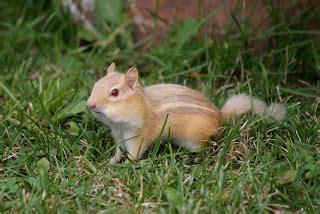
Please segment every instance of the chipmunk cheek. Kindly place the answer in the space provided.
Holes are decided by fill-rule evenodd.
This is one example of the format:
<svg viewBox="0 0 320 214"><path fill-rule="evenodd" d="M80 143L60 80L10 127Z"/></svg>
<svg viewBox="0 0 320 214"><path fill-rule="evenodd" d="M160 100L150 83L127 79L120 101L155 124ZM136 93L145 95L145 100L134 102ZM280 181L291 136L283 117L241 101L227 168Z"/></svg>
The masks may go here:
<svg viewBox="0 0 320 214"><path fill-rule="evenodd" d="M123 115L123 108L118 106L110 106L106 108L104 112L105 112L106 117L107 117L112 120L116 122L118 122L122 121Z"/></svg>

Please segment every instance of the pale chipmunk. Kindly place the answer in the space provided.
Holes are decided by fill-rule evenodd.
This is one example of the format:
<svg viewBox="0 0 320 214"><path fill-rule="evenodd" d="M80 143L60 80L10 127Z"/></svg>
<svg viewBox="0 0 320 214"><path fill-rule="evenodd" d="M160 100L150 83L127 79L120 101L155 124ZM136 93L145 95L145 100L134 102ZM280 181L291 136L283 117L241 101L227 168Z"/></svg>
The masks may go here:
<svg viewBox="0 0 320 214"><path fill-rule="evenodd" d="M119 162L122 157L122 151L127 151L129 159L140 159L145 152L155 141L159 136L162 130L162 136L165 137L169 134L177 145L188 148L192 150L205 146L209 141L211 136L217 135L221 129L223 123L227 118L238 116L251 110L254 114L270 116L279 121L285 118L285 108L282 104L276 103L267 106L265 102L245 94L240 94L230 97L220 111L219 109L200 93L194 90L184 86L173 84L159 84L143 87L138 80L138 70L134 67L129 69L125 75L115 71L115 64L113 63L107 68L107 75L96 82L89 98L87 104L94 117L111 128L112 135L116 143L117 147L115 154L110 161L112 163Z"/></svg>

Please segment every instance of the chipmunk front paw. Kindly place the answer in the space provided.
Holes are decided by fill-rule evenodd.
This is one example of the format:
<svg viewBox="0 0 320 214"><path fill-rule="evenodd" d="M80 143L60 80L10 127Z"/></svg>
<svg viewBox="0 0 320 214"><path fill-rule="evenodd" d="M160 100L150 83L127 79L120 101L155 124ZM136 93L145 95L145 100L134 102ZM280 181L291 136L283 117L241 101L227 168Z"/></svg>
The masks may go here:
<svg viewBox="0 0 320 214"><path fill-rule="evenodd" d="M121 156L119 157L118 158L115 154L109 161L110 164L119 163L121 160Z"/></svg>

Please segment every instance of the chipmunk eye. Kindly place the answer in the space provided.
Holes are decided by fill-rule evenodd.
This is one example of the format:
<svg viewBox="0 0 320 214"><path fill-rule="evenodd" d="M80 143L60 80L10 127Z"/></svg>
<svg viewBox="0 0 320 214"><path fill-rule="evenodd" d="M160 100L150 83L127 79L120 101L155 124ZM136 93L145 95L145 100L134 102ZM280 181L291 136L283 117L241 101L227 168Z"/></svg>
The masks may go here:
<svg viewBox="0 0 320 214"><path fill-rule="evenodd" d="M111 96L115 97L118 96L119 92L119 90L117 89L113 89L111 92Z"/></svg>

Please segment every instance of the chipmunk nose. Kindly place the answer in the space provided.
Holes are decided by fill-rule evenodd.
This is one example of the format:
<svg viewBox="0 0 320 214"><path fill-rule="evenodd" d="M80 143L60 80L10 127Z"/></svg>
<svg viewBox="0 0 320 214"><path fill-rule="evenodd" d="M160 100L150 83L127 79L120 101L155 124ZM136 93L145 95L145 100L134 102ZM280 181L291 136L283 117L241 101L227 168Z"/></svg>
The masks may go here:
<svg viewBox="0 0 320 214"><path fill-rule="evenodd" d="M91 109L95 109L96 108L96 104L91 104L87 106Z"/></svg>
<svg viewBox="0 0 320 214"><path fill-rule="evenodd" d="M93 109L95 109L96 108L96 104L95 103L87 102L87 104L88 108Z"/></svg>

